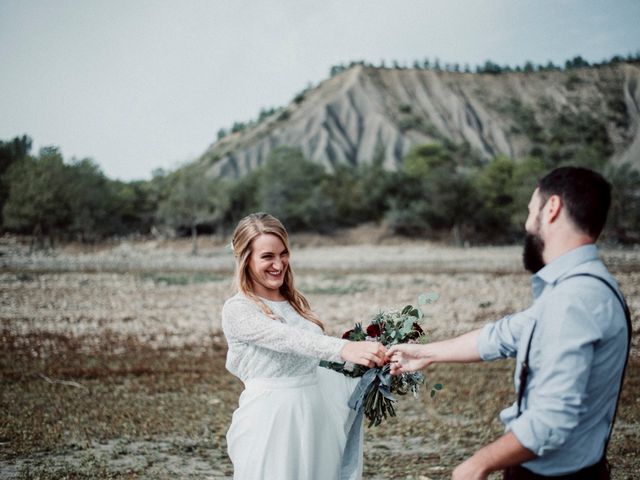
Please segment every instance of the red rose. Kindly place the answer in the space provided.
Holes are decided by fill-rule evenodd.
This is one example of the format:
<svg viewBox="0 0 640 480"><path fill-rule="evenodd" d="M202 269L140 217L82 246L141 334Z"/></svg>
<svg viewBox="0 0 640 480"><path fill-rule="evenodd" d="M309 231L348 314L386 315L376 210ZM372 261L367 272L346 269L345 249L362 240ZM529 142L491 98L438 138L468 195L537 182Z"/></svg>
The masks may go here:
<svg viewBox="0 0 640 480"><path fill-rule="evenodd" d="M372 324L367 327L366 331L368 336L371 337L379 337L381 333L381 330L379 325L375 324Z"/></svg>
<svg viewBox="0 0 640 480"><path fill-rule="evenodd" d="M350 339L350 335L355 331L353 329L346 332L342 335L342 339Z"/></svg>

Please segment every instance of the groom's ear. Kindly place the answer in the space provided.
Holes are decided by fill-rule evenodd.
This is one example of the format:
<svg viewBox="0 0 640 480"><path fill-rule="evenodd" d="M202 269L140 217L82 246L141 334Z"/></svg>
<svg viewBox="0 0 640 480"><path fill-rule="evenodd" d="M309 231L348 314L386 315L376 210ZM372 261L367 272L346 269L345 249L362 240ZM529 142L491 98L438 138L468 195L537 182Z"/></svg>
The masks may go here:
<svg viewBox="0 0 640 480"><path fill-rule="evenodd" d="M549 223L555 222L559 217L562 210L563 206L562 198L558 195L551 195L548 199L543 209L544 209Z"/></svg>

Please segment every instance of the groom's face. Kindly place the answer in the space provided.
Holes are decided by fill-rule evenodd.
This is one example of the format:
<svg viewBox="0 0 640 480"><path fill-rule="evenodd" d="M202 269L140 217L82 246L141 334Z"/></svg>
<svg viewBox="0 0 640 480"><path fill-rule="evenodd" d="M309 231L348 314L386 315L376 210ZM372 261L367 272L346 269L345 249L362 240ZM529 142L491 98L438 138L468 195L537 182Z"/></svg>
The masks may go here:
<svg viewBox="0 0 640 480"><path fill-rule="evenodd" d="M541 222L541 210L543 206L541 197L537 188L532 196L528 206L529 214L525 224L525 240L523 254L523 263L525 268L532 273L535 273L545 266L543 255L545 244L540 232Z"/></svg>

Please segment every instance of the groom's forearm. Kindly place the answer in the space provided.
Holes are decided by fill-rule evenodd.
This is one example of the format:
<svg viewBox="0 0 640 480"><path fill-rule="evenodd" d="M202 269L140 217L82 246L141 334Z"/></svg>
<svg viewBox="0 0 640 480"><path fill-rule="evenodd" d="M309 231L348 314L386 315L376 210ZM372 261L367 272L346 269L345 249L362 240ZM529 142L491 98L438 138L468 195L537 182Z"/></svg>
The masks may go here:
<svg viewBox="0 0 640 480"><path fill-rule="evenodd" d="M536 458L536 455L522 445L513 433L509 432L490 444L477 451L474 455L457 467L453 474L453 479L484 478L490 473L523 463Z"/></svg>
<svg viewBox="0 0 640 480"><path fill-rule="evenodd" d="M481 360L477 344L481 329L477 329L457 337L450 339L425 345L425 356L430 359L430 363L463 363L476 362Z"/></svg>

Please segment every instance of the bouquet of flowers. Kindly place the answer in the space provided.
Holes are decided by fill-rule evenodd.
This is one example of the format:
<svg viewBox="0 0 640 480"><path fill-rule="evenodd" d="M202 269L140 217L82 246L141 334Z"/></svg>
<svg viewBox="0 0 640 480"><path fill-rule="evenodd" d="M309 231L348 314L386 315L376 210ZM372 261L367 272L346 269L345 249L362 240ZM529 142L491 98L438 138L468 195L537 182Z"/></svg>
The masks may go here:
<svg viewBox="0 0 640 480"><path fill-rule="evenodd" d="M369 368L348 363L329 362L323 361L320 365L352 377L362 377L352 398L355 408L364 408L364 414L369 420L369 427L380 425L382 420L396 415L394 406L395 400L393 394L404 395L410 392L417 398L420 386L426 382L425 376L419 372L404 373L396 376L391 376L389 363L382 367ZM400 343L426 343L427 337L419 323L424 315L420 307L408 305L399 311L381 312L374 316L370 324L364 328L361 323L356 323L354 328L344 333L342 338L354 341L377 341L388 347ZM432 304L439 296L434 293L420 295L418 305ZM431 397L444 387L438 382L431 387Z"/></svg>

